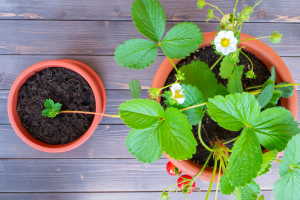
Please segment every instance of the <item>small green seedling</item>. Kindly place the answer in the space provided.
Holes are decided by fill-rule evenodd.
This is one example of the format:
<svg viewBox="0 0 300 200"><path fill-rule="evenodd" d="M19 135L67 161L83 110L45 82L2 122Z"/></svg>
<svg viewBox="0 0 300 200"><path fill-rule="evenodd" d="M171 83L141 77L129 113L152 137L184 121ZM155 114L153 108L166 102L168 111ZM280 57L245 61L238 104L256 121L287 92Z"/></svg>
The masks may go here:
<svg viewBox="0 0 300 200"><path fill-rule="evenodd" d="M52 99L46 99L45 104L44 102L44 106L47 108L42 111L42 115L48 117L56 117L56 116L59 112L61 108L62 104L58 103L59 102L55 103L54 102Z"/></svg>

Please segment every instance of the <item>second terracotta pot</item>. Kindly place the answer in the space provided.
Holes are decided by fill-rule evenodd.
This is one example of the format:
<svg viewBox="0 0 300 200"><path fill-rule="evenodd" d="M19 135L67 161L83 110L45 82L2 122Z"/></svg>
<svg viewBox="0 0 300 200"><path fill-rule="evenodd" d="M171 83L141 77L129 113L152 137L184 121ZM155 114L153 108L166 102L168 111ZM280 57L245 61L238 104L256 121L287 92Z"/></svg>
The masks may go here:
<svg viewBox="0 0 300 200"><path fill-rule="evenodd" d="M239 43L238 47L246 46L244 49L258 57L261 62L270 70L273 65L276 70L276 83L287 82L294 83L292 76L284 62L281 58L273 49L263 42L259 40L252 40L248 41ZM169 75L173 68L172 64L168 58L166 58L161 65L157 71L153 80L151 87L155 88L159 88L163 87ZM203 166L194 162L186 160L181 161L175 160L170 157L164 153L165 156L176 166L184 172L190 176L194 176L201 170ZM293 117L297 120L298 104L296 88L295 87L294 93L291 97L287 99L283 98L281 100L282 105L291 112ZM210 46L212 41L213 41L217 32L209 32L204 34L203 44L200 45L199 48ZM210 181L212 174L212 168L206 167L202 174L197 178L204 181ZM252 36L246 34L240 33L241 39L242 40L253 38ZM175 66L181 60L173 60ZM217 176L215 176L214 182L217 182ZM278 156L282 153L280 152Z"/></svg>
<svg viewBox="0 0 300 200"><path fill-rule="evenodd" d="M74 141L66 144L60 145L55 145L47 144L32 137L25 129L22 125L16 108L19 94L19 90L22 85L26 82L28 78L35 74L35 72L41 71L43 69L51 67L62 67L73 71L79 74L87 81L91 88L94 94L96 106L96 112L103 113L105 112L106 104L106 94L104 86L101 80L97 74L88 66L80 62L73 60L66 60L50 60L37 63L28 68L21 73L17 78L13 84L9 93L7 107L9 119L13 128L16 133L25 143L34 148L41 151L52 153L56 153L68 151L73 149L79 146L89 139L96 129L103 116L95 115L93 122L89 128L81 137Z"/></svg>

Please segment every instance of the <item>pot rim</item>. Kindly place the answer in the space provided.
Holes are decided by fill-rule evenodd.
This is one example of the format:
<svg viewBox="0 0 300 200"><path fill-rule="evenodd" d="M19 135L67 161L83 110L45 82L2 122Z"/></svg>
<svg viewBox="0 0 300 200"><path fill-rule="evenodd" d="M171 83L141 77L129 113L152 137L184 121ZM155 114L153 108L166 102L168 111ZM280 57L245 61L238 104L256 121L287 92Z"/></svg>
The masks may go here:
<svg viewBox="0 0 300 200"><path fill-rule="evenodd" d="M287 82L294 83L292 76L289 70L281 58L273 49L263 42L259 40L252 40L248 41L239 43L238 47L246 46L244 49L258 57L261 62L269 69L274 66L276 70L276 82ZM160 88L164 86L166 80L173 68L172 64L168 58L166 58L161 65L157 71L152 82L151 87L156 88ZM167 159L173 163L177 167L187 174L194 177L202 168L204 166L188 160L179 161L171 158L163 152ZM294 87L294 93L291 97L287 99L281 98L282 105L291 112L295 120L297 120L298 104L297 93L295 85ZM199 49L210 45L218 31L208 32L203 34L204 39L203 44L199 45ZM198 178L199 179L205 181L210 181L213 169L207 166L206 167L203 172ZM249 39L254 37L240 32L240 40ZM179 63L180 60L174 59L173 61L175 65ZM213 182L217 182L217 177L216 175ZM282 152L279 152L277 156L278 158Z"/></svg>
<svg viewBox="0 0 300 200"><path fill-rule="evenodd" d="M21 124L21 121L18 114L16 110L19 92L20 87L26 82L28 78L32 76L36 72L40 71L43 69L53 67L62 67L73 71L77 73L83 77L88 83L93 91L96 105L96 112L104 112L106 107L101 105L106 104L106 95L101 97L99 88L101 91L102 87L98 88L96 82L90 74L92 72L84 69L89 66L83 66L77 61L72 62L69 60L47 60L35 64L31 66L22 72L17 78L13 84L9 93L7 107L9 119L13 128L16 133L25 143L34 148L41 151L52 153L58 153L68 151L76 148L82 144L89 139L96 129L102 117L95 115L94 119L91 125L85 133L75 141L66 144L58 145L53 145L45 143L36 139L31 136Z"/></svg>

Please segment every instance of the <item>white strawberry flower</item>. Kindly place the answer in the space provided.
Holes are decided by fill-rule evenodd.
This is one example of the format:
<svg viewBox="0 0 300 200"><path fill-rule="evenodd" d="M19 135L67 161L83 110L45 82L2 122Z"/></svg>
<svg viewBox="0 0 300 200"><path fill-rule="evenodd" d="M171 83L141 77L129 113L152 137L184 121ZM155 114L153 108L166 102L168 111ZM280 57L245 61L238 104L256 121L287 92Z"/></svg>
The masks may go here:
<svg viewBox="0 0 300 200"><path fill-rule="evenodd" d="M216 48L217 51L223 53L221 54L226 55L230 53L231 52L235 52L237 49L237 44L238 40L234 37L234 35L233 31L220 31L216 37L215 37L214 41Z"/></svg>
<svg viewBox="0 0 300 200"><path fill-rule="evenodd" d="M171 89L172 94L171 98L175 99L178 103L178 104L182 104L185 100L185 94L183 93L184 91L179 83L176 83L172 85L170 89Z"/></svg>

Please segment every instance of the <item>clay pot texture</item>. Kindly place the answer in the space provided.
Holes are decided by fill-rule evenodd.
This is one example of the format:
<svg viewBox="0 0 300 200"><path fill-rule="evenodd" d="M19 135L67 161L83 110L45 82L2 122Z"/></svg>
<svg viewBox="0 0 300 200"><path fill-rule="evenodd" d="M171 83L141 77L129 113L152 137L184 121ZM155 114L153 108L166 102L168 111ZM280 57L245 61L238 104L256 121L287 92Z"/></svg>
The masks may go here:
<svg viewBox="0 0 300 200"><path fill-rule="evenodd" d="M280 57L273 49L263 42L259 40L253 40L239 43L238 47L246 46L244 49L253 54L260 59L261 62L265 64L269 70L273 65L276 70L276 83L287 82L294 83L292 76L289 70L282 59ZM164 86L166 80L173 68L172 64L168 58L166 58L161 65L157 71L153 80L151 87L156 88L160 88ZM164 153L167 158L171 162L185 173L191 176L194 176L201 170L203 166L194 162L186 160L181 161L175 160L170 157ZM289 99L281 98L282 107L283 106L291 112L293 117L297 120L298 104L296 88L294 86L294 93ZM218 32L209 32L202 35L204 36L203 43L199 47L201 48L205 47L210 46L215 37ZM209 167L206 167L202 174L197 178L204 181L210 181L212 174L213 169ZM251 36L246 34L240 33L241 41L247 39L254 38ZM173 61L176 66L180 60L174 59ZM213 182L217 182L217 171ZM282 153L280 152L277 157Z"/></svg>
<svg viewBox="0 0 300 200"><path fill-rule="evenodd" d="M52 153L58 153L68 151L76 148L82 144L89 139L96 129L103 116L95 115L93 122L89 128L81 137L74 141L67 144L59 145L55 145L47 144L32 137L25 129L22 125L18 114L16 110L20 87L26 82L28 78L35 74L37 72L49 67L62 67L73 71L81 75L89 84L94 94L96 106L96 112L103 113L105 112L106 104L106 94L104 86L101 80L97 74L88 66L80 62L73 60L66 60L50 60L37 63L31 66L22 72L17 78L13 84L10 91L8 98L7 107L9 119L12 126L14 130L17 134L25 143L34 148L41 151Z"/></svg>

